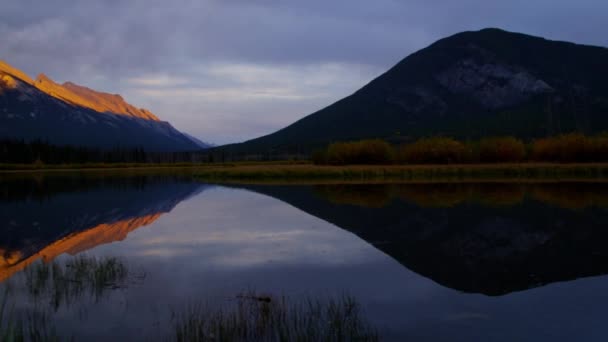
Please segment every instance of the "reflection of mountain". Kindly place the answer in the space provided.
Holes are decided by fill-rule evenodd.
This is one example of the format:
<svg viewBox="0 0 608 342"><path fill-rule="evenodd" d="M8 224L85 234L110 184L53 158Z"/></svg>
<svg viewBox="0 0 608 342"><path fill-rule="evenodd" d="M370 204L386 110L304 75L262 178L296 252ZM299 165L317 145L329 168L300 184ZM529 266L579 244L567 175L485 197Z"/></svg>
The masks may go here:
<svg viewBox="0 0 608 342"><path fill-rule="evenodd" d="M103 244L124 240L130 232L154 222L164 213L171 211L177 204L204 189L204 185L187 181L172 179L148 179L149 177L135 177L116 182L109 186L107 180L100 188L98 180L92 180L90 186L80 184L79 191L64 193L59 192L48 194L45 199L27 197L18 201L0 201L0 220L5 228L0 234L0 282L33 262L40 259L47 262L64 253L77 254ZM61 183L61 180L50 180L38 186L60 190L47 183Z"/></svg>
<svg viewBox="0 0 608 342"><path fill-rule="evenodd" d="M157 220L161 215L161 213L134 218L106 224L105 223L80 232L76 232L50 244L34 254L28 257L24 257L19 251L4 251L0 250L0 254L5 258L0 257L0 282L9 278L15 273L22 270L30 264L39 260L46 262L50 262L62 254L68 253L74 255L104 244L124 240L130 232L139 228L150 224Z"/></svg>
<svg viewBox="0 0 608 342"><path fill-rule="evenodd" d="M293 186L242 186L247 189L274 197L358 235L408 268L445 286L462 291L498 295L555 282L608 273L608 231L605 226L608 221L608 211L594 206L585 208L567 209L559 206L560 201L541 202L537 194L554 194L562 191L562 198L594 198L591 193L605 193L605 187L593 184L565 185L501 185L506 193L503 197L497 191L501 186L490 186L489 199L480 198L482 192L469 190L469 196L462 201L452 185L423 185L396 186L346 185L317 187ZM385 204L375 207L364 200L366 192L371 193L373 201ZM505 198L518 199L504 202L496 200ZM479 185L470 185L471 189L479 189ZM461 184L459 189L464 191L467 186ZM401 195L384 197L389 193ZM568 194L567 189L576 193Z"/></svg>

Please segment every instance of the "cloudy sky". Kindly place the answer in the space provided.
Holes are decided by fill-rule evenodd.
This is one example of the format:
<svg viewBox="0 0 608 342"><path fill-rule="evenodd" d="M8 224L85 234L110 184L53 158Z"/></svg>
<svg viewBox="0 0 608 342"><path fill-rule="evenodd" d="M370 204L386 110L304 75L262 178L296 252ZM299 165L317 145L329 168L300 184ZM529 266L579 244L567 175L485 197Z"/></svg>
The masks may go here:
<svg viewBox="0 0 608 342"><path fill-rule="evenodd" d="M130 103L149 109L181 130L213 143L236 142L270 133L353 92L409 54L443 37L460 31L496 27L557 39L597 45L608 46L608 0L463 0L459 1L447 0L218 0L102 0L0 0L0 58L33 76L43 72L58 82L71 81L103 91L122 94Z"/></svg>

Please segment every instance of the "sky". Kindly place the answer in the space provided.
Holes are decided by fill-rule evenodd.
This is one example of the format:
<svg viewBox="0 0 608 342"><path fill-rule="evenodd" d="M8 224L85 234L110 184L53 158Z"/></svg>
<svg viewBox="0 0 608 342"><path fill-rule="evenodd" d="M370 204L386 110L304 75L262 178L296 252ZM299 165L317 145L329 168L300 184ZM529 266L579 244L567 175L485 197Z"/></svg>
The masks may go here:
<svg viewBox="0 0 608 342"><path fill-rule="evenodd" d="M70 81L106 92L119 93L132 104L149 109L163 120L169 121L178 129L215 144L237 142L271 133L352 93L412 53L441 38L463 31L494 27L556 39L608 47L608 0L459 0L305 0L124 0L0 0L0 59L34 76L42 72L58 82Z"/></svg>

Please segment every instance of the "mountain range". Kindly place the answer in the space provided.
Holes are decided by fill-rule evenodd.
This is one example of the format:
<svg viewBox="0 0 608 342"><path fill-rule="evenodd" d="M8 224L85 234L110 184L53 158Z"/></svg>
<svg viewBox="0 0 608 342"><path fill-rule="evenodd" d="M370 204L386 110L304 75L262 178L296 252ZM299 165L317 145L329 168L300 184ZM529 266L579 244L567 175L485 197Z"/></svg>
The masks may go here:
<svg viewBox="0 0 608 342"><path fill-rule="evenodd" d="M69 82L61 84L56 83L42 73L34 80L21 71L0 60L0 139L41 140L57 145L70 145L100 148L143 148L148 151L195 151L209 146L175 129L170 123L160 120L156 115L145 109L138 108L128 103L119 95L100 92Z"/></svg>
<svg viewBox="0 0 608 342"><path fill-rule="evenodd" d="M249 154L256 153L305 153L332 142L370 138L379 138L397 142L411 141L421 137L441 135L464 139L475 139L486 136L509 135L527 139L575 131L594 133L608 130L608 83L605 78L608 73L608 48L548 40L537 37L495 29L484 29L479 31L459 33L436 42L404 59L392 68L353 94L274 133L238 144L227 145L220 148L225 152Z"/></svg>
<svg viewBox="0 0 608 342"><path fill-rule="evenodd" d="M478 31L463 32L440 40L412 54L353 94L274 133L241 143L221 146L211 150L234 156L297 154L307 154L332 142L376 138L396 143L407 142L428 136L449 136L464 140L493 136L511 135L525 140L575 131L590 134L608 131L608 84L604 79L608 74L608 48L557 41L491 28ZM132 106L119 95L100 92L69 82L57 84L41 73L34 81L24 73L0 61L0 138L31 140L40 139L54 144L109 148L116 147L143 147L149 151L194 151L211 146L174 128L149 111Z"/></svg>

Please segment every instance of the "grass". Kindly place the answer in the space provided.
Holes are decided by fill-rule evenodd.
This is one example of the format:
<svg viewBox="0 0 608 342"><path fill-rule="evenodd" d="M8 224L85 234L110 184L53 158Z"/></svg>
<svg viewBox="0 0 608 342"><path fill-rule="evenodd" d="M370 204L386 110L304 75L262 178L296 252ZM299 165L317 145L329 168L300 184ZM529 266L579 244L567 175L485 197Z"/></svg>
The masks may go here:
<svg viewBox="0 0 608 342"><path fill-rule="evenodd" d="M87 294L91 296L97 301L109 290L124 287L129 273L127 268L118 258L97 258L80 256L69 260L64 264L53 262L48 264L40 262L32 265L25 270L25 284L29 294L34 299L43 298L47 299L56 311L61 305L66 304Z"/></svg>
<svg viewBox="0 0 608 342"><path fill-rule="evenodd" d="M43 170L71 170L94 169L118 169L141 168L170 168L191 167L201 165L196 163L160 163L156 164L152 163L94 163L72 164L12 164L0 163L0 171L20 171Z"/></svg>
<svg viewBox="0 0 608 342"><path fill-rule="evenodd" d="M366 182L387 180L396 181L450 180L459 181L482 179L523 180L546 179L608 179L608 163L542 163L530 162L522 163L419 165L355 165L337 166L317 165L299 161L294 162L248 162L205 164L188 163L176 164L118 164L46 165L41 168L31 165L0 164L0 174L4 176L43 172L82 172L120 175L130 173L188 174L204 181L222 182L227 181L243 181L248 182L267 181L280 182L341 180L339 181Z"/></svg>
<svg viewBox="0 0 608 342"><path fill-rule="evenodd" d="M7 283L3 286L4 290L0 295L0 342L43 341L65 341L66 339L57 334L53 321L53 310L57 311L61 305L66 305L87 295L92 296L97 303L108 290L125 286L129 271L127 267L117 258L110 257L100 258L81 256L70 259L64 263L54 262L46 264L41 262L32 265L26 269L23 275L24 282L21 288L25 289L27 296L33 300L33 305L20 314L16 314L9 303L12 295L13 288L12 284Z"/></svg>
<svg viewBox="0 0 608 342"><path fill-rule="evenodd" d="M43 341L48 342L65 341L65 339L60 338L51 322L50 318L47 314L36 311L29 312L25 318L16 318L7 311L7 304L10 293L10 287L6 286L3 294L0 294L0 341L5 342Z"/></svg>
<svg viewBox="0 0 608 342"><path fill-rule="evenodd" d="M0 172L33 171L54 171L77 170L86 170L141 169L182 169L201 168L223 166L248 165L261 165L276 164L276 162L252 161L242 161L235 163L199 163L193 162L171 163L93 163L71 164L46 164L42 163L26 164L22 164L0 163ZM307 164L310 162L294 160L295 161L284 161L280 164L292 165Z"/></svg>
<svg viewBox="0 0 608 342"><path fill-rule="evenodd" d="M219 309L213 309L201 304L191 305L184 310L173 314L165 320L170 327L166 340L183 342L190 341L299 341L303 342L324 341L328 342L349 341L379 341L378 331L364 318L359 304L353 297L345 295L325 300L307 298L297 301L282 297L266 296L250 292L238 296ZM58 289L62 292L71 293L73 279L78 287L87 282L94 288L105 289L125 274L125 269L114 259L99 260L91 258L79 258L62 266L55 263L46 268L39 265L26 275L29 286L27 290L30 295L39 296L45 293L45 289ZM48 306L35 300L37 304L26 310L24 314L17 315L7 310L8 304L11 297L10 286L6 286L4 293L0 293L0 341L64 341L63 335L58 335L54 322L54 315L43 310ZM82 288L78 288L75 293L81 293ZM51 307L56 304L48 303Z"/></svg>
<svg viewBox="0 0 608 342"><path fill-rule="evenodd" d="M443 180L492 179L597 179L608 178L608 163L576 164L520 163L522 164L470 164L448 165L378 165L324 166L308 164L298 165L274 164L252 165L226 165L196 169L193 173L196 177L203 180L220 181L242 180L247 181L270 180L336 180L359 181L390 180L409 181L438 179Z"/></svg>
<svg viewBox="0 0 608 342"><path fill-rule="evenodd" d="M284 297L261 296L253 293L237 296L237 303L225 310L209 310L201 305L192 306L184 312L174 316L174 334L172 340L179 342L202 341L299 341L303 342L324 341L331 342L336 341L379 341L378 332L366 322L361 315L359 303L351 297L345 296L337 300L331 299L329 301L307 300L300 302L292 302Z"/></svg>

